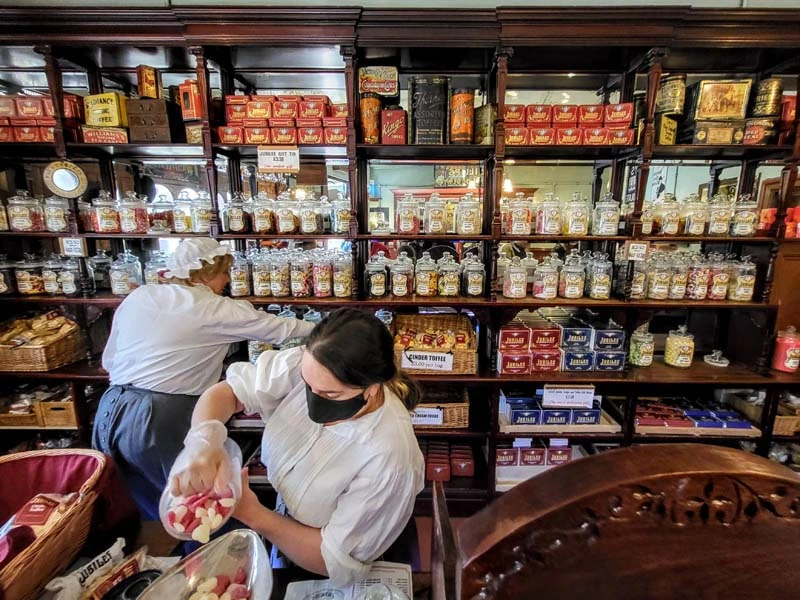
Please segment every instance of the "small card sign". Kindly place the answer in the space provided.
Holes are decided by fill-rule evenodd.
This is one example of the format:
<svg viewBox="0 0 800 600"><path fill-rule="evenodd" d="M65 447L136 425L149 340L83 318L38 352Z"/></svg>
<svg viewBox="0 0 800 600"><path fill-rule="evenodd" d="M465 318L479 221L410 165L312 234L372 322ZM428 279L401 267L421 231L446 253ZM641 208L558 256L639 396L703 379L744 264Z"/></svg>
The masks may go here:
<svg viewBox="0 0 800 600"><path fill-rule="evenodd" d="M638 261L642 262L646 260L647 254L649 250L650 242L628 241L625 246L625 253L628 260L633 261Z"/></svg>
<svg viewBox="0 0 800 600"><path fill-rule="evenodd" d="M575 408L591 409L593 405L595 393L595 389L593 385L583 386L573 386L545 385L542 398L542 407Z"/></svg>
<svg viewBox="0 0 800 600"><path fill-rule="evenodd" d="M439 408L423 407L425 408L416 408L411 414L412 425L419 426L424 426L443 425L443 410Z"/></svg>
<svg viewBox="0 0 800 600"><path fill-rule="evenodd" d="M257 150L259 172L282 173L297 173L300 169L300 163L299 148L287 146L259 146Z"/></svg>
<svg viewBox="0 0 800 600"><path fill-rule="evenodd" d="M449 372L453 370L453 356L451 353L435 352L427 352L421 351L407 350L402 353L401 367L408 369L416 369L434 371Z"/></svg>
<svg viewBox="0 0 800 600"><path fill-rule="evenodd" d="M83 238L59 238L59 242L61 251L61 254L70 257L85 257L88 255L86 243Z"/></svg>

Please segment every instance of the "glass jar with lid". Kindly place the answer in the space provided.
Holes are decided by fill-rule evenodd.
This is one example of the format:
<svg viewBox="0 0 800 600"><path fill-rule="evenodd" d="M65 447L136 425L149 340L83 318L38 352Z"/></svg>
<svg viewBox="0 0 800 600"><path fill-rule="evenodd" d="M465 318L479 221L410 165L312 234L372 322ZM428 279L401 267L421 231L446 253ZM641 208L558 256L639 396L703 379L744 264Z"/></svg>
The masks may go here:
<svg viewBox="0 0 800 600"><path fill-rule="evenodd" d="M654 335L647 330L647 324L636 330L631 336L629 352L629 363L635 366L646 367L651 365L653 361L654 347Z"/></svg>
<svg viewBox="0 0 800 600"><path fill-rule="evenodd" d="M346 298L352 296L352 281L353 273L351 257L344 253L337 253L333 261L333 296L339 298Z"/></svg>
<svg viewBox="0 0 800 600"><path fill-rule="evenodd" d="M9 231L8 215L6 207L0 199L0 231Z"/></svg>
<svg viewBox="0 0 800 600"><path fill-rule="evenodd" d="M54 195L45 199L44 204L45 223L47 231L54 232L66 232L69 228L70 206L68 199Z"/></svg>
<svg viewBox="0 0 800 600"><path fill-rule="evenodd" d="M537 234L548 235L558 235L562 229L562 209L560 200L551 193L547 193L544 200L539 206L536 223Z"/></svg>
<svg viewBox="0 0 800 600"><path fill-rule="evenodd" d="M59 275L59 284L62 292L65 296L74 297L78 296L80 292L80 282L81 280L80 265L77 259L73 258L68 258L62 262L61 269ZM95 291L92 285L91 294ZM89 280L93 283L93 279Z"/></svg>
<svg viewBox="0 0 800 600"><path fill-rule="evenodd" d="M731 266L730 271L730 284L728 290L728 300L746 302L752 301L754 294L757 268L755 264L751 262L751 256L743 256L740 263Z"/></svg>
<svg viewBox="0 0 800 600"><path fill-rule="evenodd" d="M396 204L396 232L400 234L406 234L415 235L420 232L420 225L418 213L418 203L411 193L406 193Z"/></svg>
<svg viewBox="0 0 800 600"><path fill-rule="evenodd" d="M61 284L59 277L62 267L62 261L59 255L51 255L44 263L42 271L43 284L45 293L52 295L62 295L62 290Z"/></svg>
<svg viewBox="0 0 800 600"><path fill-rule="evenodd" d="M185 233L193 231L192 216L192 200L187 190L182 190L178 195L173 208L174 220L174 231L177 233Z"/></svg>
<svg viewBox="0 0 800 600"><path fill-rule="evenodd" d="M275 205L275 212L277 233L282 234L295 234L299 232L300 220L296 202L291 199L286 193L280 195Z"/></svg>
<svg viewBox="0 0 800 600"><path fill-rule="evenodd" d="M583 297L585 285L585 271L583 266L581 265L580 260L574 257L568 257L565 262L564 266L562 267L559 279L558 296L563 298L574 299Z"/></svg>
<svg viewBox="0 0 800 600"><path fill-rule="evenodd" d="M713 198L709 207L708 216L708 223L707 230L709 235L716 236L724 236L729 234L732 211L731 203L727 196L720 194L716 194Z"/></svg>
<svg viewBox="0 0 800 600"><path fill-rule="evenodd" d="M392 265L390 270L391 284L391 294L396 297L405 297L409 296L413 293L414 283L414 265L413 260L409 258L407 252L401 252L397 261Z"/></svg>
<svg viewBox="0 0 800 600"><path fill-rule="evenodd" d="M11 295L17 293L16 284L16 279L14 274L15 264L11 261L8 260L7 255L3 254L0 254L0 295Z"/></svg>
<svg viewBox="0 0 800 600"><path fill-rule="evenodd" d="M95 232L94 223L94 212L91 203L81 199L79 199L77 203L78 213L78 219L80 227L80 232L89 233Z"/></svg>
<svg viewBox="0 0 800 600"><path fill-rule="evenodd" d="M605 194L602 200L595 205L592 215L592 224L591 231L592 235L603 236L613 236L618 235L619 231L620 211L620 204L613 199L613 195L610 192Z"/></svg>
<svg viewBox="0 0 800 600"><path fill-rule="evenodd" d="M684 235L697 236L701 236L706 232L706 228L708 217L708 207L706 203L701 201L697 194L691 194L683 206L681 219L683 223L682 231Z"/></svg>
<svg viewBox="0 0 800 600"><path fill-rule="evenodd" d="M681 300L685 298L688 281L689 264L683 255L678 255L672 259L672 272L668 298L672 300Z"/></svg>
<svg viewBox="0 0 800 600"><path fill-rule="evenodd" d="M501 285L504 280L504 273L507 268L511 263L511 259L506 256L501 256L497 258L496 285Z"/></svg>
<svg viewBox="0 0 800 600"><path fill-rule="evenodd" d="M24 295L36 295L45 294L43 276L43 261L32 254L25 254L24 259L16 263L15 268L15 280L18 293Z"/></svg>
<svg viewBox="0 0 800 600"><path fill-rule="evenodd" d="M590 298L601 300L609 299L611 291L613 264L608 258L608 254L599 254L591 264L591 269L587 276L590 281L589 292Z"/></svg>
<svg viewBox="0 0 800 600"><path fill-rule="evenodd" d="M417 262L415 266L415 291L417 295L426 297L438 295L438 271L436 263L431 257L430 252L424 252L422 257Z"/></svg>
<svg viewBox="0 0 800 600"><path fill-rule="evenodd" d="M128 251L118 254L118 258L111 264L109 273L111 284L111 290L113 294L123 296L127 295L143 283L142 272L141 265L137 257Z"/></svg>
<svg viewBox="0 0 800 600"><path fill-rule="evenodd" d="M246 209L244 195L240 192L236 192L230 200L224 205L221 213L222 229L223 233L246 233L250 232L250 214Z"/></svg>
<svg viewBox="0 0 800 600"><path fill-rule="evenodd" d="M648 267L648 275L647 298L655 300L664 300L668 298L672 274L672 266L669 258L660 254L653 255Z"/></svg>
<svg viewBox="0 0 800 600"><path fill-rule="evenodd" d="M648 279L648 265L643 261L633 262L633 274L631 282L630 294L630 298L636 300L646 298ZM624 283L620 289L624 296ZM623 271L620 271L618 277L623 277ZM624 271L625 277L627 277L627 271Z"/></svg>
<svg viewBox="0 0 800 600"><path fill-rule="evenodd" d="M707 296L708 300L725 300L728 294L728 291L730 279L729 266L722 254L714 253L709 256L709 284Z"/></svg>
<svg viewBox="0 0 800 600"><path fill-rule="evenodd" d="M114 200L109 192L101 190L96 198L92 200L93 208L94 231L98 233L121 233L121 227L119 214L117 204Z"/></svg>
<svg viewBox="0 0 800 600"><path fill-rule="evenodd" d="M200 191L197 198L192 201L192 227L194 233L209 233L211 228L212 204L211 199L208 193L204 191Z"/></svg>
<svg viewBox="0 0 800 600"><path fill-rule="evenodd" d="M662 203L658 205L655 212L654 233L662 235L678 235L680 228L680 216L681 212L679 203L675 199L674 194L665 194Z"/></svg>
<svg viewBox="0 0 800 600"><path fill-rule="evenodd" d="M512 259L510 264L505 270L503 282L503 295L505 298L518 299L522 299L526 297L527 293L527 274L525 268L522 266L519 258L516 257Z"/></svg>
<svg viewBox="0 0 800 600"><path fill-rule="evenodd" d="M447 231L448 234L456 234L456 218L460 201L460 198L456 196L450 196L446 198L446 209Z"/></svg>
<svg viewBox="0 0 800 600"><path fill-rule="evenodd" d="M387 272L385 263L377 256L373 256L367 264L365 268L365 287L367 298L380 298L386 296L389 291L387 283Z"/></svg>
<svg viewBox="0 0 800 600"><path fill-rule="evenodd" d="M520 263L526 271L526 279L527 291L532 291L535 272L535 270L538 265L538 261L530 251L526 251L526 256L520 260Z"/></svg>
<svg viewBox="0 0 800 600"><path fill-rule="evenodd" d="M332 204L332 232L338 234L349 235L350 229L350 223L352 218L351 211L351 203L350 199L340 199L334 201Z"/></svg>
<svg viewBox="0 0 800 600"><path fill-rule="evenodd" d="M548 257L542 263L537 266L534 274L533 297L541 299L552 299L557 297L559 275L557 266L553 265Z"/></svg>
<svg viewBox="0 0 800 600"><path fill-rule="evenodd" d="M447 222L446 201L437 195L432 194L425 205L425 234L443 235L447 233Z"/></svg>
<svg viewBox="0 0 800 600"><path fill-rule="evenodd" d="M591 212L587 199L582 198L581 193L575 192L571 200L565 204L562 222L562 232L565 235L580 236L586 236L589 232L589 224Z"/></svg>
<svg viewBox="0 0 800 600"><path fill-rule="evenodd" d="M653 234L655 222L655 210L652 203L645 202L643 205L641 219L641 233L644 235L649 235Z"/></svg>
<svg viewBox="0 0 800 600"><path fill-rule="evenodd" d="M175 230L174 215L174 204L168 199L166 195L160 195L148 204L149 231L152 233L169 233ZM141 197L146 200L146 196Z"/></svg>
<svg viewBox="0 0 800 600"><path fill-rule="evenodd" d="M685 368L689 368L693 360L695 343L693 334L688 333L686 325L680 325L677 330L670 331L666 341L665 355L664 358L666 364L674 367Z"/></svg>
<svg viewBox="0 0 800 600"><path fill-rule="evenodd" d="M257 253L252 260L252 274L253 292L254 296L263 297L271 296L271 263L268 255L264 253Z"/></svg>
<svg viewBox="0 0 800 600"><path fill-rule="evenodd" d="M149 225L148 208L144 198L140 198L134 191L126 191L118 206L121 233L132 233L143 234L148 233Z"/></svg>
<svg viewBox="0 0 800 600"><path fill-rule="evenodd" d="M166 266L167 256L164 252L158 251L153 251L150 258L145 264L144 269L144 280L146 285L155 285L167 283L163 273L167 270Z"/></svg>
<svg viewBox="0 0 800 600"><path fill-rule="evenodd" d="M251 295L251 281L250 264L243 252L233 252L233 261L229 270L230 280L230 293L231 297L241 297Z"/></svg>
<svg viewBox="0 0 800 600"><path fill-rule="evenodd" d="M451 297L458 297L461 285L460 276L460 265L453 260L449 260L440 265L438 279L438 292L440 296Z"/></svg>
<svg viewBox="0 0 800 600"><path fill-rule="evenodd" d="M508 221L507 233L513 235L521 235L526 236L531 234L533 230L533 219L531 203L522 192L518 192L509 204L507 223Z"/></svg>
<svg viewBox="0 0 800 600"><path fill-rule="evenodd" d="M464 196L459 202L456 213L456 233L459 235L480 235L482 231L482 204L480 200L470 193Z"/></svg>
<svg viewBox="0 0 800 600"><path fill-rule="evenodd" d="M298 206L300 221L300 232L304 234L319 234L323 233L323 225L322 218L319 212L320 202L311 195L298 202Z"/></svg>
<svg viewBox="0 0 800 600"><path fill-rule="evenodd" d="M264 193L259 193L253 200L253 231L256 233L266 234L273 233L275 229L275 217L274 213L275 207L275 202Z"/></svg>
<svg viewBox="0 0 800 600"><path fill-rule="evenodd" d="M101 290L111 290L110 269L112 260L105 250L98 249L96 255L88 258L87 262L92 270L96 289Z"/></svg>
<svg viewBox="0 0 800 600"><path fill-rule="evenodd" d="M742 196L734 205L730 228L730 235L737 237L751 237L755 235L758 222L758 206L757 202L751 200L751 196L748 194Z"/></svg>
<svg viewBox="0 0 800 600"><path fill-rule="evenodd" d="M288 255L284 253L277 253L270 256L270 283L272 295L276 297L287 297L291 295L291 275Z"/></svg>
<svg viewBox="0 0 800 600"><path fill-rule="evenodd" d="M485 266L479 261L469 261L464 268L462 274L462 295L468 297L480 297L484 295L486 276Z"/></svg>
<svg viewBox="0 0 800 600"><path fill-rule="evenodd" d="M504 195L500 197L499 205L501 220L501 234L507 234L511 232L510 206L511 198Z"/></svg>
<svg viewBox="0 0 800 600"><path fill-rule="evenodd" d="M710 273L709 267L704 257L700 255L693 257L688 269L686 298L692 300L704 300L707 298L709 285Z"/></svg>
<svg viewBox="0 0 800 600"><path fill-rule="evenodd" d="M46 230L44 218L44 212L43 205L40 199L31 197L26 190L20 190L18 194L9 198L7 210L9 224L11 231L24 232L42 232Z"/></svg>
<svg viewBox="0 0 800 600"><path fill-rule="evenodd" d="M327 196L321 195L317 207L317 211L321 224L321 233L328 234L332 232L332 213L333 207Z"/></svg>
<svg viewBox="0 0 800 600"><path fill-rule="evenodd" d="M313 295L320 298L332 296L332 274L333 268L331 255L327 252L321 252L314 255L312 260L313 270Z"/></svg>
<svg viewBox="0 0 800 600"><path fill-rule="evenodd" d="M304 252L290 258L290 272L292 297L301 298L312 296L313 286L313 266L310 259Z"/></svg>

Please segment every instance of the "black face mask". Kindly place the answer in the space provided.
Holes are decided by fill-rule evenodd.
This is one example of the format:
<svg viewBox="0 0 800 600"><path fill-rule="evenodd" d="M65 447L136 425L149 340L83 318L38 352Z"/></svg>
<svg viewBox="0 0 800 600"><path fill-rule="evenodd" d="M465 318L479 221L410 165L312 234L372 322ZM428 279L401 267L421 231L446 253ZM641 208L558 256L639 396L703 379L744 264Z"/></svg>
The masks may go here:
<svg viewBox="0 0 800 600"><path fill-rule="evenodd" d="M312 421L322 424L345 420L349 419L359 412L366 404L366 400L363 393L346 400L331 400L318 395L313 392L310 386L306 385L306 394L309 416Z"/></svg>

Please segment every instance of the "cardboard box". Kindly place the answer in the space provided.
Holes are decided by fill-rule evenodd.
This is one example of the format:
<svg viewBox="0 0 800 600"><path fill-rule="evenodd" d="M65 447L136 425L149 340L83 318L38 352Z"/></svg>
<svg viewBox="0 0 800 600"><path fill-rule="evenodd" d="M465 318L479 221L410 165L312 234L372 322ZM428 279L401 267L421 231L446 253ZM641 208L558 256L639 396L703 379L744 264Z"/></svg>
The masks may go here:
<svg viewBox="0 0 800 600"><path fill-rule="evenodd" d="M244 144L267 145L271 143L271 138L270 129L266 127L244 127Z"/></svg>
<svg viewBox="0 0 800 600"><path fill-rule="evenodd" d="M102 93L104 94L91 95L84 97L84 105L86 121L86 125L92 127L126 127L128 124L127 120L126 99L123 95L117 92Z"/></svg>
<svg viewBox="0 0 800 600"><path fill-rule="evenodd" d="M452 457L450 462L451 470L451 475L454 477L474 477L475 465L474 459L470 457Z"/></svg>
<svg viewBox="0 0 800 600"><path fill-rule="evenodd" d="M526 122L529 126L542 127L550 127L552 123L552 106L543 104L534 104L526 106Z"/></svg>
<svg viewBox="0 0 800 600"><path fill-rule="evenodd" d="M330 104L330 98L326 95L304 95L301 97L301 101L306 102L318 102L326 105L326 106Z"/></svg>
<svg viewBox="0 0 800 600"><path fill-rule="evenodd" d="M498 336L498 345L499 349L507 351L527 351L530 347L532 331L529 327L520 322L512 322L500 328Z"/></svg>
<svg viewBox="0 0 800 600"><path fill-rule="evenodd" d="M198 120L203 118L203 106L198 84L196 80L185 80L179 87L179 97L183 120Z"/></svg>
<svg viewBox="0 0 800 600"><path fill-rule="evenodd" d="M407 133L408 123L406 111L401 108L393 108L391 109L383 109L381 112L381 143L385 145L404 145L407 141Z"/></svg>
<svg viewBox="0 0 800 600"><path fill-rule="evenodd" d="M450 463L434 463L428 462L426 469L426 480L445 482L450 481L451 475Z"/></svg>
<svg viewBox="0 0 800 600"><path fill-rule="evenodd" d="M584 131L584 145L609 145L609 129L603 127L601 128L586 128Z"/></svg>
<svg viewBox="0 0 800 600"><path fill-rule="evenodd" d="M33 143L42 141L41 136L40 128L36 126L30 127L14 127L13 129L14 141L18 143Z"/></svg>
<svg viewBox="0 0 800 600"><path fill-rule="evenodd" d="M555 128L529 128L529 141L530 145L555 145Z"/></svg>
<svg viewBox="0 0 800 600"><path fill-rule="evenodd" d="M299 101L279 101L272 104L272 113L275 118L290 118L295 119L299 117Z"/></svg>
<svg viewBox="0 0 800 600"><path fill-rule="evenodd" d="M136 69L137 81L137 89L139 97L144 98L148 98L161 99L162 86L160 72L153 67L146 65L138 65Z"/></svg>
<svg viewBox="0 0 800 600"><path fill-rule="evenodd" d="M539 425L543 423L542 418L542 409L536 407L532 408L528 407L518 407L510 406L503 412L511 425Z"/></svg>
<svg viewBox="0 0 800 600"><path fill-rule="evenodd" d="M17 96L15 100L17 117L41 117L45 116L43 105L41 97L27 96Z"/></svg>
<svg viewBox="0 0 800 600"><path fill-rule="evenodd" d="M509 351L499 350L497 356L497 372L504 375L527 374L531 373L532 363L532 358L530 352L526 351Z"/></svg>
<svg viewBox="0 0 800 600"><path fill-rule="evenodd" d="M38 126L37 118L27 118L13 117L9 119L9 124L13 127L31 127Z"/></svg>
<svg viewBox="0 0 800 600"><path fill-rule="evenodd" d="M543 466L546 462L547 449L543 446L537 446L532 446L528 448L521 448L519 451L519 464L525 466Z"/></svg>
<svg viewBox="0 0 800 600"><path fill-rule="evenodd" d="M252 100L246 104L246 118L255 119L268 119L272 118L273 112L273 106L272 102L264 101L256 101Z"/></svg>
<svg viewBox="0 0 800 600"><path fill-rule="evenodd" d="M347 127L324 127L323 134L324 132L324 143L327 145L345 145L347 141Z"/></svg>
<svg viewBox="0 0 800 600"><path fill-rule="evenodd" d="M519 448L496 448L496 455L495 460L496 466L516 466L519 461Z"/></svg>
<svg viewBox="0 0 800 600"><path fill-rule="evenodd" d="M578 105L561 104L553 106L553 117L552 122L554 127L576 127L578 123Z"/></svg>
<svg viewBox="0 0 800 600"><path fill-rule="evenodd" d="M505 144L511 146L520 146L529 144L528 130L524 127L507 127L505 130Z"/></svg>
<svg viewBox="0 0 800 600"><path fill-rule="evenodd" d="M219 142L223 144L244 144L244 132L243 127L233 126L224 126L222 127L217 127L217 134Z"/></svg>
<svg viewBox="0 0 800 600"><path fill-rule="evenodd" d="M588 126L597 127L603 125L604 113L604 105L600 104L592 104L588 105L578 105L578 126Z"/></svg>
<svg viewBox="0 0 800 600"><path fill-rule="evenodd" d="M594 370L595 355L594 352L585 350L564 350L563 355L563 359L562 370L579 372L592 371Z"/></svg>
<svg viewBox="0 0 800 600"><path fill-rule="evenodd" d="M605 106L604 115L604 125L609 128L618 129L625 129L630 128L632 122L634 110L634 104L630 101L629 103L609 104Z"/></svg>
<svg viewBox="0 0 800 600"><path fill-rule="evenodd" d="M572 449L568 446L564 447L551 447L547 449L547 460L546 458L547 465L559 465L571 462L572 458Z"/></svg>
<svg viewBox="0 0 800 600"><path fill-rule="evenodd" d="M610 371L619 372L623 371L625 367L626 353L623 351L601 351L599 350L595 352L595 371Z"/></svg>
<svg viewBox="0 0 800 600"><path fill-rule="evenodd" d="M54 126L39 126L40 137L41 142L54 143Z"/></svg>
<svg viewBox="0 0 800 600"><path fill-rule="evenodd" d="M525 105L517 104L506 104L504 111L504 119L505 123L516 123L521 124L525 123L526 111Z"/></svg>
<svg viewBox="0 0 800 600"><path fill-rule="evenodd" d="M338 104L331 104L329 107L328 113L330 117L339 118L345 118L349 116L349 111L347 103L342 103Z"/></svg>
<svg viewBox="0 0 800 600"><path fill-rule="evenodd" d="M262 102L267 102L274 103L279 99L274 95L249 95L249 101Z"/></svg>
<svg viewBox="0 0 800 600"><path fill-rule="evenodd" d="M319 145L323 144L324 137L323 128L321 127L298 127L298 143L302 145Z"/></svg>
<svg viewBox="0 0 800 600"><path fill-rule="evenodd" d="M583 129L576 127L555 127L556 135L556 145L567 145L574 146L583 144Z"/></svg>
<svg viewBox="0 0 800 600"><path fill-rule="evenodd" d="M268 119L258 118L246 118L241 121L241 126L245 127L254 128L264 128L269 127L269 123Z"/></svg>
<svg viewBox="0 0 800 600"><path fill-rule="evenodd" d="M595 408L589 409L572 409L570 424L577 425L596 425L601 423L601 409L598 402Z"/></svg>
<svg viewBox="0 0 800 600"><path fill-rule="evenodd" d="M14 132L12 127L8 126L0 126L0 143L10 143L14 141Z"/></svg>
<svg viewBox="0 0 800 600"><path fill-rule="evenodd" d="M0 117L8 118L17 116L15 97L11 96L0 96Z"/></svg>
<svg viewBox="0 0 800 600"><path fill-rule="evenodd" d="M272 118L268 120L269 127L274 128L291 128L296 127L296 120L291 118Z"/></svg>
<svg viewBox="0 0 800 600"><path fill-rule="evenodd" d="M571 409L545 409L543 408L541 412L542 413L541 420L541 425L569 425L571 418Z"/></svg>
<svg viewBox="0 0 800 600"><path fill-rule="evenodd" d="M531 352L531 372L556 372L560 370L561 366L561 350L557 349L548 349L546 350L535 350Z"/></svg>

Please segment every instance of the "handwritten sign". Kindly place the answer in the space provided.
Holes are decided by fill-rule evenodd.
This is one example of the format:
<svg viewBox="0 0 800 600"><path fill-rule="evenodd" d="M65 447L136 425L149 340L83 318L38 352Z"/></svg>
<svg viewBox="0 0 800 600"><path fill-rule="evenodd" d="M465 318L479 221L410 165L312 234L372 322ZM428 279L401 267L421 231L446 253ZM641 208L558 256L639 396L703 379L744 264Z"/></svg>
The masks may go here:
<svg viewBox="0 0 800 600"><path fill-rule="evenodd" d="M547 385L543 389L542 407L575 408L580 408L591 409L593 406L595 391L594 386L569 386Z"/></svg>
<svg viewBox="0 0 800 600"><path fill-rule="evenodd" d="M70 257L86 257L88 253L86 243L83 238L59 238L60 250L61 248L61 254Z"/></svg>
<svg viewBox="0 0 800 600"><path fill-rule="evenodd" d="M443 410L439 408L425 407L423 408L416 408L411 414L412 425L422 426L443 425Z"/></svg>
<svg viewBox="0 0 800 600"><path fill-rule="evenodd" d="M627 241L625 251L628 260L641 262L645 261L649 250L650 242L641 242Z"/></svg>
<svg viewBox="0 0 800 600"><path fill-rule="evenodd" d="M429 352L408 350L403 352L402 356L401 367L409 369L417 369L433 371L449 372L453 370L453 356L451 353L435 352Z"/></svg>
<svg viewBox="0 0 800 600"><path fill-rule="evenodd" d="M282 173L297 173L300 169L300 157L298 147L280 146L259 146L257 150L259 172Z"/></svg>

